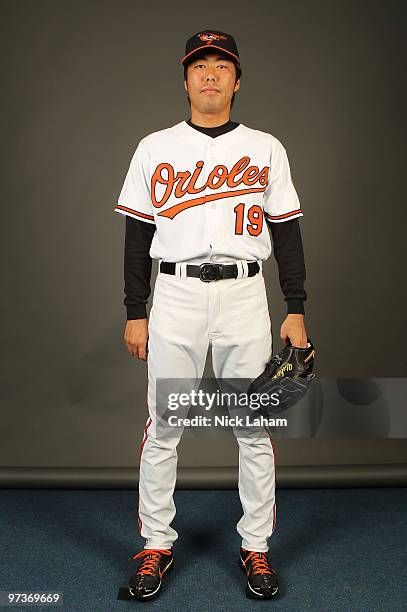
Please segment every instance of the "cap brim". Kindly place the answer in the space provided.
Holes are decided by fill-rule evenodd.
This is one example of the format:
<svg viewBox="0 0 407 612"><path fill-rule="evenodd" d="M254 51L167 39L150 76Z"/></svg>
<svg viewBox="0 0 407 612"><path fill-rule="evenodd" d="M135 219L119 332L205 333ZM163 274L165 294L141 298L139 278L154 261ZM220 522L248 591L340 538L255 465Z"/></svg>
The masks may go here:
<svg viewBox="0 0 407 612"><path fill-rule="evenodd" d="M193 50L182 58L181 63L185 65L187 58L189 61L193 61L193 59L196 54L200 54L203 49L213 48L218 50L227 55L230 55L235 61L239 63L240 61L239 57L236 54L217 45L211 44L206 44Z"/></svg>

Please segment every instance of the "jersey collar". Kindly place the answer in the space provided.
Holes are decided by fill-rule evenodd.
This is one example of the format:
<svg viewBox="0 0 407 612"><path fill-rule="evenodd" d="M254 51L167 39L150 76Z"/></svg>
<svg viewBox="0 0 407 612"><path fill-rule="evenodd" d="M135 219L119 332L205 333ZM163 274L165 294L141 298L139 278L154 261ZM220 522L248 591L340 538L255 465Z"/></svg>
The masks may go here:
<svg viewBox="0 0 407 612"><path fill-rule="evenodd" d="M207 142L214 142L218 143L226 141L233 138L238 135L244 130L245 126L241 123L235 128L226 132L215 137L212 137L198 130L191 126L184 120L175 126L179 128L181 132L190 137L192 136L196 141Z"/></svg>

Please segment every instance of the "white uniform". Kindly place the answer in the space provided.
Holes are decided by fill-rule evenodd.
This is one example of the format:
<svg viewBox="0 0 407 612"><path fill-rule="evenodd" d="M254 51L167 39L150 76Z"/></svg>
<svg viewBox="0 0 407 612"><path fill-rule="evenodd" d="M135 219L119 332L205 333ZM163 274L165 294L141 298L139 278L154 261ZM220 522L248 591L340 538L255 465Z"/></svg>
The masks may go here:
<svg viewBox="0 0 407 612"><path fill-rule="evenodd" d="M139 526L146 548L170 548L179 535L170 525L175 515L173 496L176 480L178 437L166 438L155 435L156 380L162 378L194 379L199 384L203 374L208 348L212 347L212 363L216 378L240 378L253 379L259 375L272 354L271 326L261 262L271 255L271 242L265 216L274 223L303 216L292 180L286 151L280 141L270 134L239 124L235 129L213 138L199 131L183 121L171 127L149 134L141 140L133 156L114 211L157 225L150 249L150 257L163 261L176 262L176 275L158 272L149 319L147 404L149 413L140 450ZM244 513L237 526L242 546L248 550L267 551L269 538L274 530L276 517L275 490L275 458L271 437L245 438L237 436L239 447L239 493ZM209 261L224 263L237 262L239 277L209 282L186 276L186 263L198 264ZM261 272L249 278L247 263L257 259Z"/></svg>

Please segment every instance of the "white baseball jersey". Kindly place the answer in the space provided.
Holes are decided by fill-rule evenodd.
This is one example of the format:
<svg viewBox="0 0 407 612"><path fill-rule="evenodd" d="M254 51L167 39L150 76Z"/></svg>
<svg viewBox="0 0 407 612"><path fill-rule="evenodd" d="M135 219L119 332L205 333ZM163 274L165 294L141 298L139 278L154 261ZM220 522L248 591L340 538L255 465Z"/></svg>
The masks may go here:
<svg viewBox="0 0 407 612"><path fill-rule="evenodd" d="M265 218L277 223L303 216L298 196L293 184L286 150L280 141L271 134L239 124L235 129L213 138L193 128L184 120L174 126L149 134L140 141L133 156L114 211L157 225L149 253L152 258L173 262L186 261L196 263L211 260L220 262L234 260L267 260L271 253L271 242Z"/></svg>

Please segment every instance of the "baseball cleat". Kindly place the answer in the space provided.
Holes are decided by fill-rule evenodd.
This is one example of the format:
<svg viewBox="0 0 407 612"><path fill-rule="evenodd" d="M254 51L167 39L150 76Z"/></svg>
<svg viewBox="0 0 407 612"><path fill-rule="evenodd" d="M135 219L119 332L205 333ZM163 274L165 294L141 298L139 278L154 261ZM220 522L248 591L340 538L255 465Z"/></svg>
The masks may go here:
<svg viewBox="0 0 407 612"><path fill-rule="evenodd" d="M278 591L278 580L276 572L270 565L266 552L259 552L251 551L241 548L240 555L239 564L241 568L247 575L246 596L252 599L269 599L276 595Z"/></svg>
<svg viewBox="0 0 407 612"><path fill-rule="evenodd" d="M143 558L137 569L131 574L128 585L131 596L136 599L141 600L148 600L154 598L159 594L161 587L163 578L173 566L173 549L145 549L132 557L132 560Z"/></svg>

